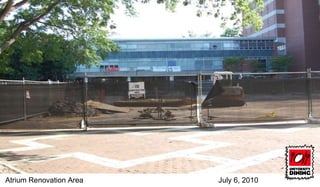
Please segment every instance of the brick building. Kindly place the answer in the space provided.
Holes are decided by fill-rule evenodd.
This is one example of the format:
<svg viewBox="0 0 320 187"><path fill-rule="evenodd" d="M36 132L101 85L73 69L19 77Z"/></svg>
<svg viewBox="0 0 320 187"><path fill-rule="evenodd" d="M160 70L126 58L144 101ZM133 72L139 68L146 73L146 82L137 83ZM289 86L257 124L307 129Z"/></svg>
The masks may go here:
<svg viewBox="0 0 320 187"><path fill-rule="evenodd" d="M264 27L256 33L252 27L244 28L243 35L247 37L253 36L254 37L273 37L277 39L275 43L278 54L287 54L293 56L294 60L289 67L289 71L301 71L307 68L312 68L312 70L320 70L320 8L320 0L265 0L265 8L262 14L264 23Z"/></svg>

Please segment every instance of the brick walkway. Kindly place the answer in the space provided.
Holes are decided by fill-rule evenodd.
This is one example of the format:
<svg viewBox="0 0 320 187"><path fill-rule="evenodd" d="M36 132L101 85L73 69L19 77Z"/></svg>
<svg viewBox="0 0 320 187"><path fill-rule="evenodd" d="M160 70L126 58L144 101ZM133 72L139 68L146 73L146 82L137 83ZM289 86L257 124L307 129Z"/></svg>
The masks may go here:
<svg viewBox="0 0 320 187"><path fill-rule="evenodd" d="M232 126L219 126L215 128L201 129L197 127L189 126L159 127L150 127L90 129L86 132L78 131L22 132L0 132L0 173L106 173L110 174L117 173L125 174L129 173L167 174L198 173L220 172L231 173L264 173L285 174L285 153L287 145L313 145L315 149L314 170L315 174L320 174L320 125L290 124L270 124L268 125Z"/></svg>

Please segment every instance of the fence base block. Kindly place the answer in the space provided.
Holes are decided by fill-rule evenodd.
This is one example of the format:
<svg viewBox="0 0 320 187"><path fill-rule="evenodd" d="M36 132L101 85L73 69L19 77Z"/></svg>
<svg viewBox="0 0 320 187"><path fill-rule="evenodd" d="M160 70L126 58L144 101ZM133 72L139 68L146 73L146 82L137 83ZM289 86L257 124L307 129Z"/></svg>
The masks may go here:
<svg viewBox="0 0 320 187"><path fill-rule="evenodd" d="M83 131L87 131L87 125L85 121L85 120L82 119L80 123L80 129L85 130Z"/></svg>
<svg viewBox="0 0 320 187"><path fill-rule="evenodd" d="M216 126L212 123L209 123L205 121L204 121L202 118L198 124L200 128L213 128Z"/></svg>
<svg viewBox="0 0 320 187"><path fill-rule="evenodd" d="M315 124L320 124L320 119L318 118L312 117L312 116L308 118L308 123Z"/></svg>

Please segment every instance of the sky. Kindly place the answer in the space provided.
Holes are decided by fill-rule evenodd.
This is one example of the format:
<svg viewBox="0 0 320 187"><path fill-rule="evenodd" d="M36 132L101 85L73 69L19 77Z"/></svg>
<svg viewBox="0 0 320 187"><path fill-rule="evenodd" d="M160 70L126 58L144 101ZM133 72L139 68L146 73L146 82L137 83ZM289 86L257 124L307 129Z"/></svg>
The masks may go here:
<svg viewBox="0 0 320 187"><path fill-rule="evenodd" d="M210 33L212 37L219 37L223 33L225 29L220 27L220 21L212 16L196 17L196 9L190 6L178 6L174 14L173 13L165 9L164 5L160 5L155 3L150 3L148 4L139 4L136 9L139 14L134 17L125 16L123 7L116 9L115 13L112 18L117 28L112 32L111 38L115 38L119 39L121 38L132 39L145 38L143 39L154 38L180 38L187 37L189 32L193 32L196 36L200 37L207 33Z"/></svg>

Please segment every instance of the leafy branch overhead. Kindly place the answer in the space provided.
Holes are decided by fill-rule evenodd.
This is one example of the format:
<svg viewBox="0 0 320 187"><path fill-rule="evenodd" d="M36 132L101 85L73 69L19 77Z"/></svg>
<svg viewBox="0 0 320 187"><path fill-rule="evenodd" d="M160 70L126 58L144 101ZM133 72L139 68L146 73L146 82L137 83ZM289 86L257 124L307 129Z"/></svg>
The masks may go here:
<svg viewBox="0 0 320 187"><path fill-rule="evenodd" d="M116 5L114 1L110 0L19 0L7 0L5 1L1 1L0 8L0 23L1 27L0 36L0 54L14 43L19 37L27 32L40 33L52 33L63 37L69 40L76 40L79 48L88 55L96 52L93 47L94 44L101 54L102 55L106 55L113 46L107 38L108 34L110 17ZM94 39L94 43L90 40Z"/></svg>
<svg viewBox="0 0 320 187"><path fill-rule="evenodd" d="M227 21L232 21L235 26L246 27L252 25L255 30L259 30L263 27L263 23L262 19L260 15L264 8L264 0L157 0L157 3L164 4L167 9L174 12L179 3L185 6L192 6L196 7L197 11L196 13L198 17L209 15L219 18L223 21L223 25L225 25ZM121 0L126 6L129 14L135 14L134 5L136 3L148 3L152 0ZM227 5L231 5L231 9L228 9L228 15L223 10L223 8L229 6Z"/></svg>

